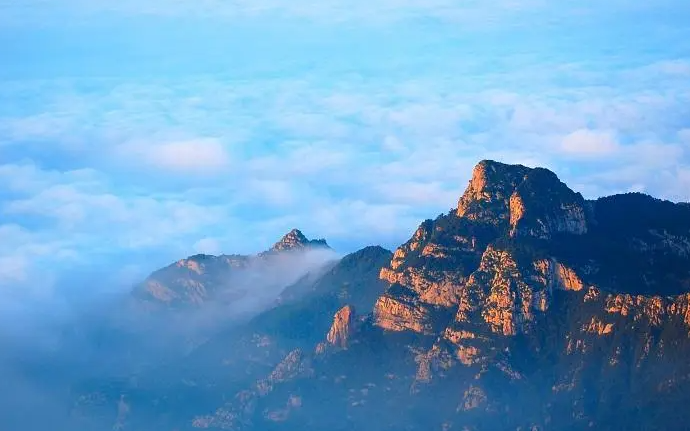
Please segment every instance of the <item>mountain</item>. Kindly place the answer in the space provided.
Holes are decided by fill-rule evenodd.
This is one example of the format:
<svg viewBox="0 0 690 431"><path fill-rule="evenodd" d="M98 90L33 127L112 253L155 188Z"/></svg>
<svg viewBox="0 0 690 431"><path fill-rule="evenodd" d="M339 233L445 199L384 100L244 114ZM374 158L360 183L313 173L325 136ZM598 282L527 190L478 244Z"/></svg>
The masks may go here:
<svg viewBox="0 0 690 431"><path fill-rule="evenodd" d="M156 272L134 290L136 301L177 311L174 319L164 312L149 345L181 322L186 329L201 315L207 324L194 333L202 337L186 352L165 352L157 365L74 381L69 388L71 429L166 430L362 430L366 431L489 430L686 430L690 421L690 361L690 207L634 193L589 200L569 188L550 170L486 161L478 163L467 188L452 211L421 223L410 239L392 253L380 247L368 247L337 260L323 240L311 241L294 229L267 251L254 256L192 256ZM242 319L227 319L249 309Z"/></svg>
<svg viewBox="0 0 690 431"><path fill-rule="evenodd" d="M213 295L208 295L204 302L174 309L174 314L157 315L156 326L137 329L153 331L155 342L163 335L171 334L198 337L192 351L182 355L168 346L165 352L166 359L154 367L139 368L124 379L121 372L116 378L106 376L75 385L76 398L72 407L79 427L86 428L121 426L128 424L124 429L186 429L179 424L191 424L192 418L226 393L237 390L268 372L295 348L307 348L320 340L330 327L334 313L347 303L357 304L363 310L371 312L375 301L388 285L379 278L380 269L390 261L393 253L378 246L367 247L338 259L323 240L309 241L297 230L293 230L266 252L243 259L253 263L234 271L259 271L266 278L280 280L280 289L272 291L271 301L263 299L260 310L245 320L228 319L226 311L235 309L237 304L248 304L246 299L232 302L230 308L224 306L219 309ZM237 275L228 271L226 256L214 257L204 256L204 260L222 264L217 266L199 265L200 271L187 272L179 262L152 274L145 283L162 278L160 274L165 274L179 286L189 285L189 279L204 275L208 291L216 292L236 286L223 281ZM283 277L287 271L296 274L292 265L315 253L318 258L324 253L328 260L316 260L317 264L299 272L300 276ZM116 414L122 403L128 406L126 420ZM204 317L204 324L191 333L188 326L194 327L200 317ZM193 256L182 262L199 262L199 256ZM249 298L256 294L256 288L245 293ZM140 301L138 285L133 292ZM152 412L160 412L159 416L152 418Z"/></svg>
<svg viewBox="0 0 690 431"><path fill-rule="evenodd" d="M376 298L383 293L387 286L379 277L380 270L393 257L391 252L378 246L365 248L346 256L315 278L307 277L286 288L276 304L244 324L232 327L214 336L193 352L185 363L188 367L193 363L193 368L204 370L202 379L217 380L217 373L241 375L243 379L256 378L269 371L289 353L295 349L310 349L321 340L330 327L334 314L347 304L354 304L366 313L372 311Z"/></svg>
<svg viewBox="0 0 690 431"><path fill-rule="evenodd" d="M379 246L371 246L345 256L338 263L316 280L308 284L298 283L288 287L281 295L279 305L255 318L251 326L267 333L294 340L302 340L308 342L317 342L328 329L335 313L344 306L350 306L365 314L370 313L377 298L385 291L387 284L379 278L380 271L392 258L391 252Z"/></svg>
<svg viewBox="0 0 690 431"><path fill-rule="evenodd" d="M133 296L147 302L173 308L200 307L209 302L228 304L250 297L255 298L258 289L270 291L269 297L278 293L287 285L335 259L335 254L324 239L308 240L299 229L293 229L285 235L268 250L254 256L242 255L225 255L217 256L198 254L178 261L162 269L156 271L134 289Z"/></svg>
<svg viewBox="0 0 690 431"><path fill-rule="evenodd" d="M297 229L293 229L281 238L278 242L273 245L269 251L265 253L304 249L311 248L330 248L325 239L310 240L306 238L302 232Z"/></svg>
<svg viewBox="0 0 690 431"><path fill-rule="evenodd" d="M588 201L568 188L551 171L484 161L477 166L456 210L421 224L410 240L401 246L379 274L389 287L376 301L372 314L356 315L356 307L345 306L334 317L333 326L313 349L295 348L266 375L245 387L213 413L198 416L193 423L198 429L293 429L438 430L687 429L690 367L686 359L690 351L690 211L687 205L669 203L636 193Z"/></svg>

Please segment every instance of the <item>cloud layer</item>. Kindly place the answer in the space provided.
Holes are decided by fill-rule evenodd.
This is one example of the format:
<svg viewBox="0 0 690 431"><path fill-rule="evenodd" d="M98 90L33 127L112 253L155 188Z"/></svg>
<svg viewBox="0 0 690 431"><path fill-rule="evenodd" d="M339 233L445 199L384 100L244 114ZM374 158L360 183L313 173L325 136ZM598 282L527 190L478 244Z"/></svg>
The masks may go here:
<svg viewBox="0 0 690 431"><path fill-rule="evenodd" d="M484 158L549 167L588 198L635 189L673 200L690 200L690 55L677 41L690 36L688 25L667 12L687 8L678 1L663 1L653 10L616 1L601 5L590 2L560 6L544 1L502 2L502 9L477 2L390 0L354 5L337 1L232 3L171 1L103 3L68 0L31 9L4 4L1 15L19 17L12 30L28 51L4 47L8 65L0 80L0 124L0 275L3 284L34 283L41 272L62 271L80 262L130 255L134 264L155 264L141 257L154 255L162 261L197 252L254 252L267 247L290 228L300 227L310 236L325 237L344 252L374 242L392 247L406 239L419 221L449 210L467 183L473 164ZM45 17L58 3L60 15L91 17L58 37L50 29L60 24ZM228 20L244 15L243 25L215 27L212 19L202 28L194 17L200 13ZM353 28L353 23L376 21L376 16L387 16L385 22ZM113 28L129 30L116 40L107 31ZM301 25L275 16L299 17ZM48 27L40 32L30 31L43 22ZM169 15L178 17L171 28Z"/></svg>

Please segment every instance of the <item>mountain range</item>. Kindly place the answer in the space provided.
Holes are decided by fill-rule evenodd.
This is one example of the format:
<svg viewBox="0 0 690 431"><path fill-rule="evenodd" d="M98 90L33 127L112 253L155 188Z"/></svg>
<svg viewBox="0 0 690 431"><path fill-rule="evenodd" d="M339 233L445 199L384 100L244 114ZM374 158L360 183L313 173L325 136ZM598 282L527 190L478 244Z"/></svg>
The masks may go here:
<svg viewBox="0 0 690 431"><path fill-rule="evenodd" d="M168 430L441 430L690 430L690 268L690 206L633 193L588 200L570 189L552 171L486 160L476 166L468 186L453 211L422 222L410 239L393 252L374 245L340 258L324 240L310 240L295 228L267 251L256 255L194 255L157 271L136 286L112 314L126 317L127 325L102 318L92 328L109 328L98 337L105 346L91 361L118 357L105 371L58 381L67 429ZM31 429L33 422L14 419L9 431ZM94 343L91 328L80 342Z"/></svg>

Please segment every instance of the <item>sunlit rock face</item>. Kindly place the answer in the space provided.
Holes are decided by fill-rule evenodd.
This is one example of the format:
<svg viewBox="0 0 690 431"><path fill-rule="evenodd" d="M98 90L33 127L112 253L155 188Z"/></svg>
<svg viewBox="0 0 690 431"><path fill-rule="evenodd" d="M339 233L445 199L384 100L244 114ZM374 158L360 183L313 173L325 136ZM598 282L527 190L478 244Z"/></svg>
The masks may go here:
<svg viewBox="0 0 690 431"><path fill-rule="evenodd" d="M411 313L411 309L421 310L429 306L451 308L467 302L468 295L465 291L473 271L478 269L485 272L493 265L496 273L506 277L507 272L516 272L514 259L508 251L486 253L490 244L500 238L506 239L523 237L540 240L548 240L554 235L584 235L589 230L586 203L582 196L572 191L549 170L507 165L491 161L483 161L475 167L469 186L459 201L457 211L423 223L410 240L396 251L389 267L381 270L381 278L389 283L403 286L416 294L414 298L408 299L404 308L396 298L390 297L378 303L376 310L377 319L386 329L415 328L427 328L421 321L400 322L399 315L406 312L411 316L421 317L421 313ZM533 262L542 271L543 283L548 284L548 289L535 292L526 286L512 288L508 280L493 280L491 286L482 281L491 304L485 311L485 318L502 327L501 332L514 333L523 322L531 320L531 307L547 308L548 291L554 287L568 289L581 288L581 283L572 270L560 264L549 261ZM513 312L514 301L520 301L519 311ZM479 276L475 275L471 284L476 284ZM386 311L387 304L393 308Z"/></svg>
<svg viewBox="0 0 690 431"><path fill-rule="evenodd" d="M510 200L519 185L523 182L531 169L521 166L511 166L491 161L482 161L474 168L471 180L467 189L458 202L457 217L465 217L471 220L483 220L498 223L506 222L510 217Z"/></svg>
<svg viewBox="0 0 690 431"><path fill-rule="evenodd" d="M420 333L431 334L434 332L433 320L433 310L429 307L416 301L413 297L405 297L401 295L393 295L387 294L380 297L376 303L374 313L375 320L377 325L386 330L399 331L409 330Z"/></svg>
<svg viewBox="0 0 690 431"><path fill-rule="evenodd" d="M475 167L469 186L459 201L457 211L423 222L409 241L396 250L389 266L381 270L381 279L391 284L391 289L376 303L375 316L378 326L391 331L411 330L422 333L434 332L434 310L441 308L455 310L456 322L469 321L478 315L496 334L515 335L528 329L536 314L546 312L556 291L579 291L594 286L617 293L647 293L654 285L676 286L673 290L688 290L690 270L681 265L690 261L686 256L689 221L681 219L688 209L633 195L588 202L561 182L556 175L545 169L508 165L484 160ZM621 255L651 266L644 256L650 251L672 256L673 275L648 268L645 274L635 274L640 268L625 268ZM646 213L636 220L616 226L613 219L624 206L650 205L650 203L671 214L655 218ZM435 325L436 330L443 331L444 325ZM634 282L625 283L627 277Z"/></svg>
<svg viewBox="0 0 690 431"><path fill-rule="evenodd" d="M521 235L548 238L555 233L564 233L582 234L587 232L587 223L584 197L572 191L551 172L541 168L532 169L521 166L513 166L491 161L482 161L475 167L470 184L458 204L457 216L497 224L509 223L511 236Z"/></svg>
<svg viewBox="0 0 690 431"><path fill-rule="evenodd" d="M339 310L334 317L333 323L326 337L328 343L335 347L346 348L348 347L350 337L353 330L355 314L355 311L353 307L348 305Z"/></svg>
<svg viewBox="0 0 690 431"><path fill-rule="evenodd" d="M437 340L428 349L414 354L416 366L413 393L421 393L461 369L474 370L470 380L479 382L499 376L507 382L525 381L530 372L528 363L568 370L549 387L557 402L570 403L573 421L587 427L596 414L582 406L582 390L609 373L617 376L647 368L668 355L669 343L683 350L689 333L688 302L690 271L687 242L690 237L690 213L686 207L635 194L586 201L566 186L551 171L485 161L478 164L456 211L423 222L408 242L396 250L390 264L381 270L380 278L391 285L375 304L373 324L387 333L414 333ZM467 403L460 403L460 411L474 411L481 405L491 405L492 391L473 387L466 392ZM594 369L587 362L607 362L607 369ZM540 426L548 427L554 417L544 415ZM681 336L683 348L670 339ZM595 403L609 403L604 397Z"/></svg>

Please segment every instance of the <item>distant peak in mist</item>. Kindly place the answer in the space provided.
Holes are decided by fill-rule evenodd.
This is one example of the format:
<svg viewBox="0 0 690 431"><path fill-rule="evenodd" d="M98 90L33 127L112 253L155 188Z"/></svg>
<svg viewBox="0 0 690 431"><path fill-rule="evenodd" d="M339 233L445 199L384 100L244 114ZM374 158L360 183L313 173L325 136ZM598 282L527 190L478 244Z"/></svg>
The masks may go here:
<svg viewBox="0 0 690 431"><path fill-rule="evenodd" d="M308 248L330 248L325 239L309 240L300 230L295 228L286 234L277 242L273 246L269 251L280 251L301 249Z"/></svg>

